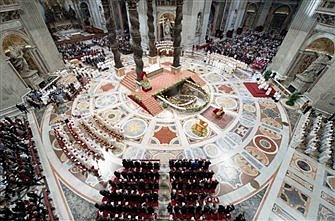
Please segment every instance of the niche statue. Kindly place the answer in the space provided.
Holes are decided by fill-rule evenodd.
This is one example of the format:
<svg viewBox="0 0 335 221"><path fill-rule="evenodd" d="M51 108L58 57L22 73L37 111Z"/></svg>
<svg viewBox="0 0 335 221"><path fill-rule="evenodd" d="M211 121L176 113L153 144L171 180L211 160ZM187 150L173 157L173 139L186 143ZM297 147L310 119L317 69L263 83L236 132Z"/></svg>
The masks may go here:
<svg viewBox="0 0 335 221"><path fill-rule="evenodd" d="M329 61L330 60L328 56L324 54L320 54L318 58L307 67L307 68L301 75L307 78L309 78L313 80L320 74L327 65L327 64Z"/></svg>
<svg viewBox="0 0 335 221"><path fill-rule="evenodd" d="M22 45L19 45L15 46L10 46L8 52L5 54L10 57L10 61L14 67L21 75L25 75L27 73L31 71L27 62L25 58L24 57L24 52L28 50L28 49L32 47L29 45L24 46Z"/></svg>
<svg viewBox="0 0 335 221"><path fill-rule="evenodd" d="M30 44L25 46L23 45L16 45L14 46L10 46L6 52L6 56L8 56L11 63L16 70L26 82L29 86L35 89L37 88L37 84L38 85L44 80L36 73L39 71L35 70L31 70L29 66L29 65L24 57L25 52L31 48Z"/></svg>

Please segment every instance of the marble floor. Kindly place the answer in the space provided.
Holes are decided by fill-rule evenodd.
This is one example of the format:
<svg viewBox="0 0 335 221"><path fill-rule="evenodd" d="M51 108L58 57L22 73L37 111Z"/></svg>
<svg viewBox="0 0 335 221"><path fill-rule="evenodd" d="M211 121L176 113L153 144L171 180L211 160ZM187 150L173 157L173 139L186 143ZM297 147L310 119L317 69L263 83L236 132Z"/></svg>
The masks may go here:
<svg viewBox="0 0 335 221"><path fill-rule="evenodd" d="M193 71L208 83L203 87L210 95L210 103L198 113L183 113L167 108L154 118L128 97L129 91L120 84L120 80L112 69L95 74L86 91L81 93L74 101L64 104L57 108L49 105L42 115L28 114L35 138L57 211L61 220L94 220L96 210L92 204L101 200L98 191L105 188L114 171L121 167L121 158L152 159L160 159L163 166L171 158L206 158L211 160L216 179L220 182L216 191L222 204L233 203L237 205L236 213L244 211L247 220L335 220L335 197L334 188L326 181L335 177L335 171L329 169L295 150L294 141L299 134L299 127L294 124L304 120L298 111L291 111L289 115L282 103L274 103L270 98L254 98L242 82L254 82L250 71L238 70L232 74L225 73L202 62L203 55L199 54L195 56L186 56L181 58L182 67ZM92 117L97 116L123 132L127 139L112 152L100 148L105 160L96 161L102 176L98 178L88 173L83 173L73 165L58 146L52 129L57 126L64 126L61 120L80 113L81 119L73 118L74 122L93 122ZM192 132L191 127L198 119L208 123L208 132L203 138ZM123 56L126 72L134 69L134 64L131 56ZM221 105L226 113L222 119L213 117L212 110ZM160 58L160 65L168 70L172 58ZM148 64L147 58L143 63Z"/></svg>

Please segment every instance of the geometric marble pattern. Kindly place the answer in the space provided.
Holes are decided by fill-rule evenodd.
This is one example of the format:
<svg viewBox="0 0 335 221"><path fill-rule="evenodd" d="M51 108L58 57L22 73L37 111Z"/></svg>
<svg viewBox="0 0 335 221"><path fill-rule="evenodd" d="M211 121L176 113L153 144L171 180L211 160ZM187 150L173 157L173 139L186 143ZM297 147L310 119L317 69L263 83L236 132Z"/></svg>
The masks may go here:
<svg viewBox="0 0 335 221"><path fill-rule="evenodd" d="M290 178L296 182L303 186L307 189L311 191L313 191L313 189L314 189L312 184L311 184L307 181L302 178L298 175L288 170L286 173L286 176Z"/></svg>
<svg viewBox="0 0 335 221"><path fill-rule="evenodd" d="M154 133L154 137L158 139L159 140L161 144L170 144L171 140L172 140L177 137L176 133L174 132L168 127L162 126L159 130Z"/></svg>
<svg viewBox="0 0 335 221"><path fill-rule="evenodd" d="M335 175L331 174L327 172L325 174L325 178L326 186L331 190L334 192L335 192Z"/></svg>
<svg viewBox="0 0 335 221"><path fill-rule="evenodd" d="M335 206L335 200L334 193L332 196L327 193L323 191L321 193L321 198L334 206Z"/></svg>
<svg viewBox="0 0 335 221"><path fill-rule="evenodd" d="M305 157L296 153L294 153L290 163L290 167L293 168L306 176L312 179L315 179L316 174L317 170L317 165L306 157Z"/></svg>
<svg viewBox="0 0 335 221"><path fill-rule="evenodd" d="M306 216L311 202L311 198L307 195L301 192L300 190L293 186L289 184L284 182L282 185L281 189L278 196L279 197L288 205L299 212L303 215Z"/></svg>
<svg viewBox="0 0 335 221"><path fill-rule="evenodd" d="M215 172L220 184L218 188L218 194L224 202L242 201L259 189L247 189L249 182L256 182L262 187L267 184L270 178L276 174L288 146L282 144L282 140L288 140L290 136L290 127L282 127L281 121L289 121L280 103L276 103L269 98L255 99L248 91L243 84L244 80L252 81L250 71L240 72L238 77L218 70L214 67L195 60L185 55L181 60L183 68L189 66L203 79L207 81L203 89L210 94L210 103L201 111L194 113L183 113L169 107L165 109L154 118L128 97L129 91L120 84L120 80L115 75L114 70L102 72L94 77L89 84L86 91L82 91L73 102L58 109L48 107L41 126L43 143L48 159L54 166L59 175L73 177L67 181L72 188L76 188L72 180L80 180L84 184L82 188L88 190L82 195L92 199L107 179L111 177L115 169L120 166L121 158L152 159L160 159L162 163L167 163L169 158L209 158L214 164L210 166ZM65 113L68 117L81 115L81 119L73 119L77 121L93 122L93 116L103 119L107 126L116 128L124 134L123 146L114 151L103 151L105 160L99 160L100 169L104 174L103 182L99 182L91 176L81 173L62 152L53 136L48 133L51 127L63 126L61 113ZM192 132L192 125L200 120L205 121L208 125L208 130L203 138ZM212 110L220 105L224 107L225 115L220 119L214 116ZM134 68L131 55L122 57L130 63L124 63L126 71ZM171 63L172 58L162 57L160 63ZM227 193L237 195L233 199L224 197ZM105 136L105 132L95 125L99 133ZM87 136L88 141L92 141L91 137ZM82 132L80 126L78 133Z"/></svg>
<svg viewBox="0 0 335 221"><path fill-rule="evenodd" d="M274 203L272 210L276 215L280 217L284 220L291 220L295 221L298 219L296 219L288 213L282 208L279 205L275 204Z"/></svg>
<svg viewBox="0 0 335 221"><path fill-rule="evenodd" d="M318 212L318 219L316 220L321 221L334 221L335 219L335 212L320 204Z"/></svg>
<svg viewBox="0 0 335 221"><path fill-rule="evenodd" d="M256 218L255 216L259 211L262 201L264 201L264 197L266 192L267 191L269 186L267 185L264 187L258 192L248 199L235 205L235 211L233 211L232 215L233 217L241 213L244 213L245 219L248 220L252 220Z"/></svg>

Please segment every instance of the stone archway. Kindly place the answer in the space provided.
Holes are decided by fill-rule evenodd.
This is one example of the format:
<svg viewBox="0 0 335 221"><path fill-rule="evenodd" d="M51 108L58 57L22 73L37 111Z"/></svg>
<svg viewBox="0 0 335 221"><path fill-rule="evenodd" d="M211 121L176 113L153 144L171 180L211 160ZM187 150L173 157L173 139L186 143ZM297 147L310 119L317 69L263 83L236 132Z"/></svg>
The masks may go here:
<svg viewBox="0 0 335 221"><path fill-rule="evenodd" d="M163 12L159 17L157 27L158 34L158 38L160 41L165 40L172 40L172 33L174 25L175 17L175 16L173 13L169 12Z"/></svg>
<svg viewBox="0 0 335 221"><path fill-rule="evenodd" d="M274 9L271 17L271 21L269 24L269 31L277 31L279 32L285 29L291 16L292 12L291 8L287 5L282 5L275 9Z"/></svg>
<svg viewBox="0 0 335 221"><path fill-rule="evenodd" d="M245 30L250 29L248 30L253 30L253 29L255 25L256 20L258 12L258 8L256 4L254 3L248 3L247 7L246 8L244 17L243 28Z"/></svg>
<svg viewBox="0 0 335 221"><path fill-rule="evenodd" d="M334 41L329 38L325 37L320 37L315 39L311 38L306 42L295 63L294 67L290 70L289 79L293 79L288 88L292 92L297 91L304 92L313 86L317 80L324 73L327 68L330 61L334 59L334 55L335 47Z"/></svg>
<svg viewBox="0 0 335 221"><path fill-rule="evenodd" d="M23 81L30 87L36 90L43 81L43 77L40 77L39 73L42 73L42 67L39 66L38 61L36 48L33 47L31 43L23 34L19 33L14 33L10 32L12 33L8 33L1 38L1 52L6 59L8 63Z"/></svg>
<svg viewBox="0 0 335 221"><path fill-rule="evenodd" d="M90 26L92 25L91 22L91 16L88 3L84 2L81 2L79 6L84 25L86 26Z"/></svg>

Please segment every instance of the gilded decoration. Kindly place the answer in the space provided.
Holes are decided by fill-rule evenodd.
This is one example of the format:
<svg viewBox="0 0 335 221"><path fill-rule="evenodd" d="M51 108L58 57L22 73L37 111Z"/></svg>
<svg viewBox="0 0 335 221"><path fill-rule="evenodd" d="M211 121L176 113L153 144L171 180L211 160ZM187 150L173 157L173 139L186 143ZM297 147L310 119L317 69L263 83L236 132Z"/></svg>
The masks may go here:
<svg viewBox="0 0 335 221"><path fill-rule="evenodd" d="M333 41L327 38L322 37L312 42L305 50L308 51L314 51L319 53L326 54L332 56L334 55L334 45Z"/></svg>
<svg viewBox="0 0 335 221"><path fill-rule="evenodd" d="M16 10L12 11L5 11L0 13L0 23L2 23L13 20L21 18L20 17L20 15L19 10Z"/></svg>

